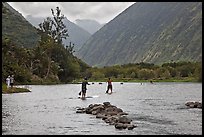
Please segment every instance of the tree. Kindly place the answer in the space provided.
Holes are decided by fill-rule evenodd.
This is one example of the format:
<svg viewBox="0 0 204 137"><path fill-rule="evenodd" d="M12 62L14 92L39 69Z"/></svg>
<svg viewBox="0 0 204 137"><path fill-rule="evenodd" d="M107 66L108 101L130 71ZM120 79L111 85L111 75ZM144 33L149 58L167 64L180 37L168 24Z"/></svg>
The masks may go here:
<svg viewBox="0 0 204 137"><path fill-rule="evenodd" d="M62 20L65 18L64 15L61 15L61 11L58 6L57 8L56 6L56 14L55 14L53 9L51 9L54 20L53 19L53 24L55 27L55 29L53 31L55 41L56 41L60 44L62 44L62 40L63 38L65 39L69 36L68 34L68 30L67 30L65 25L64 24Z"/></svg>
<svg viewBox="0 0 204 137"><path fill-rule="evenodd" d="M46 39L42 39L39 43L39 45L34 48L33 51L34 57L32 59L32 63L31 61L32 67L30 68L33 68L33 73L41 77L42 78L47 79L51 71L52 66L55 65L55 61L54 63L51 57L51 55L54 49L56 43L54 43L54 40L50 37Z"/></svg>
<svg viewBox="0 0 204 137"><path fill-rule="evenodd" d="M92 78L95 80L101 79L105 78L105 76L102 72L98 71L96 71L92 73Z"/></svg>
<svg viewBox="0 0 204 137"><path fill-rule="evenodd" d="M161 75L162 78L167 79L171 77L171 75L168 69L166 69Z"/></svg>
<svg viewBox="0 0 204 137"><path fill-rule="evenodd" d="M74 42L71 46L71 41L69 46L67 45L66 44L66 49L69 53L73 55L74 51L75 53L74 46Z"/></svg>
<svg viewBox="0 0 204 137"><path fill-rule="evenodd" d="M65 39L69 36L68 33L68 29L67 31L65 24L64 26L63 19L65 18L64 15L61 14L61 9L60 11L59 7L56 7L56 14L55 14L53 9L51 9L53 17L53 19L49 17L46 18L43 23L40 23L39 26L41 31L47 34L54 39L54 41L58 43L58 44L62 44L62 40L63 38Z"/></svg>
<svg viewBox="0 0 204 137"><path fill-rule="evenodd" d="M198 62L198 63L194 65L196 66L195 69L194 75L200 83L201 81L202 83L202 63Z"/></svg>
<svg viewBox="0 0 204 137"><path fill-rule="evenodd" d="M49 17L47 17L44 21L44 22L39 24L39 27L42 32L43 32L41 35L42 38L40 39L46 39L46 37L47 35L51 37L54 38L55 36L53 32L53 28L52 30L53 26L53 22L51 18ZM42 35L42 34L46 34L46 35Z"/></svg>
<svg viewBox="0 0 204 137"><path fill-rule="evenodd" d="M141 79L145 79L146 80L154 78L155 76L152 70L144 68L142 69L140 69L138 73L138 78Z"/></svg>

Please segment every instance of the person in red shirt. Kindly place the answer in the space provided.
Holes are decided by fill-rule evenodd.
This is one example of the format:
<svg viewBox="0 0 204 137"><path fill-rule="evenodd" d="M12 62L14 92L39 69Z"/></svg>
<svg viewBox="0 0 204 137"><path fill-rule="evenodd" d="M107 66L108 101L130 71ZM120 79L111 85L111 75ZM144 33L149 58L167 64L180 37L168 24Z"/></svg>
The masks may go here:
<svg viewBox="0 0 204 137"><path fill-rule="evenodd" d="M109 90L111 90L110 95L112 92L112 80L109 78L107 82L108 82L108 85L106 93L108 93Z"/></svg>

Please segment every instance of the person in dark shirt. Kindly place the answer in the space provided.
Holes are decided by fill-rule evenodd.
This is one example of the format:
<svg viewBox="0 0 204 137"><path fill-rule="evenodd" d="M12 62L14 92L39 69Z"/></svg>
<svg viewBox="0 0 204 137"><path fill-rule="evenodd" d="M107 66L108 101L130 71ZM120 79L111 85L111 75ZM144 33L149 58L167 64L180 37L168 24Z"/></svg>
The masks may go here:
<svg viewBox="0 0 204 137"><path fill-rule="evenodd" d="M87 78L85 77L83 82L82 83L82 99L85 99L86 95L87 86L85 85L91 85L87 82Z"/></svg>
<svg viewBox="0 0 204 137"><path fill-rule="evenodd" d="M108 93L109 90L111 90L111 91L110 95L112 92L112 80L109 78L107 82L108 82L108 85L106 93Z"/></svg>
<svg viewBox="0 0 204 137"><path fill-rule="evenodd" d="M10 78L10 82L11 88L13 88L14 82L14 76L13 74Z"/></svg>

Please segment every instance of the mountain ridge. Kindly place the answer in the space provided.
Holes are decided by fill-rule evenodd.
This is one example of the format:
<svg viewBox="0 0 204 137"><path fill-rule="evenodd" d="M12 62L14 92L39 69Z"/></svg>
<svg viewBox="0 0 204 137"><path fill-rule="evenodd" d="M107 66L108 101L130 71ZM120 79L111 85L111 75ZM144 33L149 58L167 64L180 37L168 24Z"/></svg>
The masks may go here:
<svg viewBox="0 0 204 137"><path fill-rule="evenodd" d="M133 63L143 62L159 64L166 62L173 61L181 60L194 61L198 61L202 60L202 54L201 50L202 46L202 3L196 2L178 2L174 3L168 2L163 3L161 2L137 2L125 10L105 25L98 31L86 42L77 55L80 58L90 65L95 66L108 66L120 64Z"/></svg>
<svg viewBox="0 0 204 137"><path fill-rule="evenodd" d="M74 43L74 50L77 51L78 51L85 42L91 35L90 33L82 28L76 24L67 19L67 17L65 17L65 19L63 21L66 26L66 27L68 30L69 37L66 38L68 39L63 39L63 43L66 45L70 45L70 41L73 45ZM39 23L44 22L42 21L46 18L40 17L33 17L32 15L28 15L26 18L31 24L37 28L39 28L38 25Z"/></svg>
<svg viewBox="0 0 204 137"><path fill-rule="evenodd" d="M75 21L77 25L89 32L90 34L94 34L96 32L102 27L106 24L101 24L98 22L94 20L88 19L76 19Z"/></svg>
<svg viewBox="0 0 204 137"><path fill-rule="evenodd" d="M6 39L5 38L9 39L18 46L21 46L29 48L32 47L36 46L37 43L40 38L40 37L37 31L20 13L11 7L8 3L4 2L2 2L2 39Z"/></svg>

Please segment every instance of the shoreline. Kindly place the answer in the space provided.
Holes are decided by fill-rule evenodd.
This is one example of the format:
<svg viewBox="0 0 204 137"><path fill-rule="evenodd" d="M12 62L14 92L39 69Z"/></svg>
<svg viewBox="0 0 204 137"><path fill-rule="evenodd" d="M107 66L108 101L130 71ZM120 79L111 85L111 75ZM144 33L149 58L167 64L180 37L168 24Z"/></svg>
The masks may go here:
<svg viewBox="0 0 204 137"><path fill-rule="evenodd" d="M14 87L11 89L12 88L7 89L7 87L3 86L2 87L2 94L6 94L19 93L32 92L28 89L24 88Z"/></svg>
<svg viewBox="0 0 204 137"><path fill-rule="evenodd" d="M53 85L68 84L81 84L81 81L80 80L78 81L79 80L71 82L65 83L58 83L60 82L55 83L51 82L53 83L22 83L16 84L16 86L23 85ZM203 83L201 82L189 80L152 80L153 84L155 82L159 83L166 82L176 82L174 83L184 82L189 83L187 82L198 83ZM123 83L127 82L132 83L150 83L150 80L131 80L127 81L119 80L113 80L113 82L119 82ZM108 82L104 80L89 80L87 81L91 83L94 82Z"/></svg>
<svg viewBox="0 0 204 137"><path fill-rule="evenodd" d="M5 83L2 83L2 94L19 93L27 92L31 92L30 90L26 88L18 87L20 85L52 85L69 84L81 84L82 79L76 79L78 80L74 80L71 82L64 83L64 82L46 82L45 83L41 82L37 83L39 82L20 83L16 83L12 91L10 87L8 90ZM155 83L168 82L176 82L174 83L184 82L189 83L187 82L198 83L202 83L202 80L201 82L191 78L177 79L152 79L146 80L130 79L120 79L112 78L113 82L119 82L123 83L127 82L134 83L150 83L151 80L153 83L157 82ZM107 80L105 79L100 79L96 80L92 79L88 79L88 82L92 83L99 82L107 82Z"/></svg>

